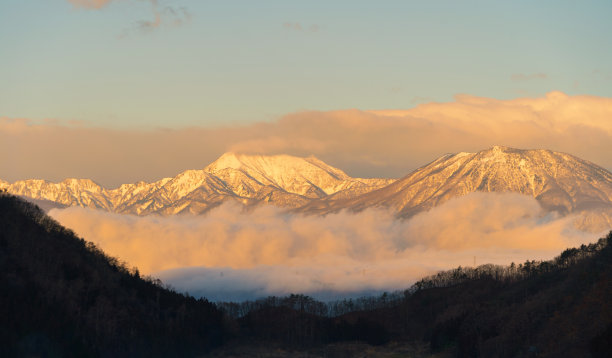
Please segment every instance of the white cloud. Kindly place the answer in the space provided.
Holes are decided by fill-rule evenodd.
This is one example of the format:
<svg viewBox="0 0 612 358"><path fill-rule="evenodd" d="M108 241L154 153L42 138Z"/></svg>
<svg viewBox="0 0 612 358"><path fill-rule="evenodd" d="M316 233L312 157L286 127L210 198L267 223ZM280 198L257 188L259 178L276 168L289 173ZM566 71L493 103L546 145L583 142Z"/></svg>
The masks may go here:
<svg viewBox="0 0 612 358"><path fill-rule="evenodd" d="M323 112L302 112L287 115L277 121L215 128L198 127L177 129L138 129L124 130L0 118L0 171L3 180L38 178L61 180L68 176L87 177L109 186L141 180L153 181L166 176L173 176L186 169L202 168L228 150L250 153L269 154L283 153L307 156L312 154L354 176L365 177L373 176L400 177L446 153L481 150L497 145L528 149L548 149L566 152L608 168L612 167L612 98L585 96L568 96L559 92L552 92L541 98L520 98L512 100L501 100L463 95L448 103L426 103L407 110L368 111L350 110Z"/></svg>
<svg viewBox="0 0 612 358"><path fill-rule="evenodd" d="M417 279L441 269L471 265L475 257L478 264L521 262L527 259L550 259L566 248L595 240L599 236L577 231L572 224L573 217L558 218L544 213L535 199L517 194L474 193L454 200L407 220L399 221L386 211L372 210L354 214L344 212L323 217L290 215L272 207L263 207L247 214L235 206L226 204L203 216L143 217L119 215L75 207L51 211L51 215L64 225L97 244L108 253L138 267L143 273L154 273L178 289L214 299L240 299L293 292L312 294L319 297L328 297L333 294L348 295L364 292L407 288Z"/></svg>

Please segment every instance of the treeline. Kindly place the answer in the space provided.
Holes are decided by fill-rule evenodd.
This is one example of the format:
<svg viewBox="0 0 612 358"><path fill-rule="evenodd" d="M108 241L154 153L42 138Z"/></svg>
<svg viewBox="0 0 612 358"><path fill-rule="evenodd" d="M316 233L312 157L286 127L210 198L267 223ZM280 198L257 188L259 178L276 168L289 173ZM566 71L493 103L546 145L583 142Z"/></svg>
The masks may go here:
<svg viewBox="0 0 612 358"><path fill-rule="evenodd" d="M212 351L223 353L225 348L243 345L265 349L279 347L289 350L313 350L338 342L357 341L379 346L389 342L408 345L427 343L431 354L441 352L458 357L606 357L612 356L612 246L612 233L593 244L567 250L551 261L533 261L507 266L485 265L474 268L461 267L424 278L406 290L368 297L324 303L304 295L292 295L238 303L213 303L174 292L155 280L141 276L138 271L111 257L51 219L35 206L8 194L0 194L0 356L71 356L124 357L200 356Z"/></svg>
<svg viewBox="0 0 612 358"><path fill-rule="evenodd" d="M612 232L595 243L566 250L551 261L533 261L505 266L485 265L474 268L458 268L442 272L420 280L407 290L368 297L324 303L302 295L275 297L240 303L218 303L232 323L230 331L236 342L253 341L274 343L286 348L304 348L344 341L361 341L376 345L391 342L427 342L432 353L446 351L457 357L612 357L612 305L608 302L612 296Z"/></svg>
<svg viewBox="0 0 612 358"><path fill-rule="evenodd" d="M232 319L239 319L254 311L273 308L285 308L313 315L325 317L336 317L353 312L377 309L394 306L402 302L410 290L405 291L385 292L378 296L367 296L356 298L344 299L327 302L318 301L309 296L301 294L293 294L283 297L272 296L252 301L250 300L239 302L217 302L216 305L224 312L226 316Z"/></svg>
<svg viewBox="0 0 612 358"><path fill-rule="evenodd" d="M470 281L488 280L504 283L513 283L546 273L566 269L579 262L596 254L608 246L612 232L607 237L599 239L596 243L584 244L577 248L568 248L552 260L528 260L523 263L506 265L483 264L477 267L458 267L454 269L442 271L430 276L425 277L415 283L409 288L403 291L385 292L377 296L366 296L353 299L344 299L327 302L318 301L306 295L298 294L292 294L285 297L272 296L252 301L234 302L216 302L217 306L229 317L233 319L241 318L254 311L275 308L286 308L314 315L329 317L336 317L354 312L375 310L397 306L410 299L410 296L421 290L454 286Z"/></svg>
<svg viewBox="0 0 612 358"><path fill-rule="evenodd" d="M407 292L414 292L425 289L445 287L460 284L467 281L486 280L493 280L508 283L515 282L539 275L565 269L577 263L598 253L609 245L611 232L607 237L599 239L596 243L592 243L587 245L582 245L578 248L570 248L565 250L558 256L552 260L542 261L528 260L517 265L514 262L507 266L488 264L482 265L475 268L469 267L459 267L455 269L439 272L434 275L423 278L414 284Z"/></svg>

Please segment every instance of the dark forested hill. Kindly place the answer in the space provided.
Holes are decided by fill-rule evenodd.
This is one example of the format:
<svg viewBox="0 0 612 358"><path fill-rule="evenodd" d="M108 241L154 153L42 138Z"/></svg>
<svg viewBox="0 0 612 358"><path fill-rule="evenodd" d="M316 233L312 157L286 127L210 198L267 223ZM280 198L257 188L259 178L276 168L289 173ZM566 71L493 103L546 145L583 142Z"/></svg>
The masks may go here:
<svg viewBox="0 0 612 358"><path fill-rule="evenodd" d="M37 356L47 357L84 356L121 357L147 356L190 356L203 353L223 343L222 314L214 305L205 300L185 296L161 287L159 282L141 278L136 270L129 270L115 259L107 256L93 245L84 241L48 217L37 207L18 198L0 193L0 326L0 357Z"/></svg>
<svg viewBox="0 0 612 358"><path fill-rule="evenodd" d="M272 297L254 302L213 304L168 290L158 281L140 277L136 269L130 269L46 216L39 208L16 197L0 193L0 356L96 356L109 357L200 356L209 353L215 356L282 356L281 351L291 356L302 350L311 356L376 356L376 352L393 354L397 347L418 347L419 356L439 355L463 357L611 357L612 350L612 233L595 243L567 250L554 260L542 262L531 261L506 267L486 265L475 268L458 268L423 279L407 290L378 297L323 303L301 294L280 298ZM344 351L340 342L357 342Z"/></svg>
<svg viewBox="0 0 612 358"><path fill-rule="evenodd" d="M595 243L567 250L554 260L541 262L530 261L517 265L504 266L485 265L475 268L458 268L425 278L406 291L383 295L379 297L340 301L324 304L305 296L294 295L283 298L271 298L239 304L226 303L222 306L229 315L236 317L237 331L245 338L255 338L260 342L276 342L285 347L311 347L346 341L362 341L373 345L402 346L427 346L424 356L440 354L459 357L612 357L612 233ZM387 349L383 346L379 354L388 354Z"/></svg>

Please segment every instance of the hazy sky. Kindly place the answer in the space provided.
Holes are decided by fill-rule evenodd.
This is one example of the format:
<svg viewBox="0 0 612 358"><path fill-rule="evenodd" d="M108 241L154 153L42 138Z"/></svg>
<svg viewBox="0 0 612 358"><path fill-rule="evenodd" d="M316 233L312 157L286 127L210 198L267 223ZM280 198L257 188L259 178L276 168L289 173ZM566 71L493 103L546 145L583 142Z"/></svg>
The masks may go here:
<svg viewBox="0 0 612 358"><path fill-rule="evenodd" d="M207 126L275 120L285 114L305 110L412 108L415 104L433 101L450 102L455 94L463 93L500 99L541 96L550 91L612 97L611 1L605 1L302 1L94 0L1 0L0 13L0 117L40 120L82 121L101 127L168 127Z"/></svg>

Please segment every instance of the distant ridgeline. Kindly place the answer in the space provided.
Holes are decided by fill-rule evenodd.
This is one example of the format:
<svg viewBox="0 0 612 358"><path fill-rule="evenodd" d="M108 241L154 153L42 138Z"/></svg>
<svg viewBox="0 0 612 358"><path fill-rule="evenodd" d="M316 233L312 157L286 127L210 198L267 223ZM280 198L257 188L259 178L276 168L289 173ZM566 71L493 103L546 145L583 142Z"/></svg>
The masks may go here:
<svg viewBox="0 0 612 358"><path fill-rule="evenodd" d="M302 351L314 356L345 356L367 351L373 355L400 351L425 356L438 353L462 357L612 357L612 233L592 244L566 250L554 260L541 262L530 261L505 267L490 265L445 271L423 279L405 291L367 298L321 303L300 294L282 298L272 297L254 302L214 304L172 291L153 279L141 277L136 269L130 269L46 216L39 208L14 196L0 193L0 275L3 288L0 293L0 356L88 356L111 357L220 356L282 356L293 356Z"/></svg>
<svg viewBox="0 0 612 358"><path fill-rule="evenodd" d="M286 155L273 155L267 156L226 153L203 169L185 171L172 178L166 178L150 183L140 182L107 189L88 179L67 179L59 183L30 179L11 183L0 181L0 189L4 188L10 193L28 198L47 208L54 207L78 206L125 214L148 215L202 214L226 202L231 202L251 208L263 205L272 205L295 212L320 215L346 210L355 212L370 208L385 208L400 217L406 218L472 192L513 192L533 197L546 212L556 211L562 215L576 214L576 227L593 232L600 232L612 227L612 173L595 164L568 154L546 150L523 150L496 146L476 153L447 154L399 179L376 179L354 178L314 157L303 158Z"/></svg>

